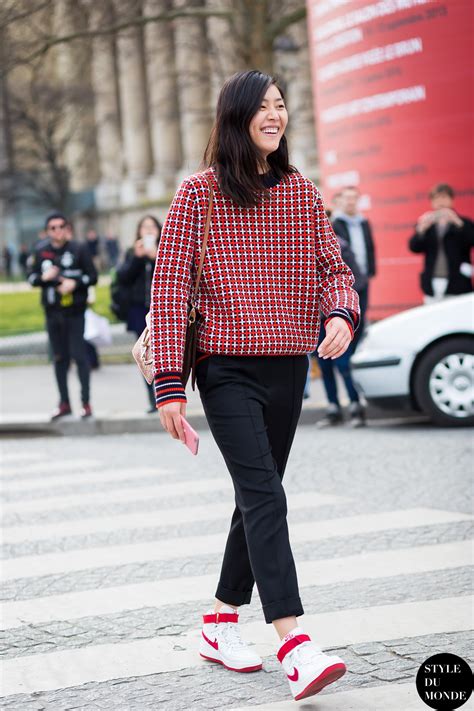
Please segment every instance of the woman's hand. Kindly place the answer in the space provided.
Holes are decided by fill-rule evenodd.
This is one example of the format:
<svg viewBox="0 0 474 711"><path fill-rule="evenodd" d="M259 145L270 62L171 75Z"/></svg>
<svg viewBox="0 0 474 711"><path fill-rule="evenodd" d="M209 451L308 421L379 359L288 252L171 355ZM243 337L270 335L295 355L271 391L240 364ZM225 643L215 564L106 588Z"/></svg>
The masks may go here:
<svg viewBox="0 0 474 711"><path fill-rule="evenodd" d="M342 356L351 343L352 337L351 331L348 324L343 318L333 316L327 324L326 329L326 336L317 349L318 356L324 359L334 359Z"/></svg>
<svg viewBox="0 0 474 711"><path fill-rule="evenodd" d="M185 444L185 435L181 420L181 416L185 417L186 411L186 403L172 402L173 403L166 404L159 408L159 415L162 426L174 439L178 439Z"/></svg>

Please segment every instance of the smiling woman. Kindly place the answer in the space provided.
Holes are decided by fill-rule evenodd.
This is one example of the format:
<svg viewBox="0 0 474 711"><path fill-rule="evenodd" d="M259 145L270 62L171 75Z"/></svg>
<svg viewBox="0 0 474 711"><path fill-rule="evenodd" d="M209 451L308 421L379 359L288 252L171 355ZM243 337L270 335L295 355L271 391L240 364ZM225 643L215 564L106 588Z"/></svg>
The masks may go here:
<svg viewBox="0 0 474 711"><path fill-rule="evenodd" d="M260 175L271 171L277 181L296 171L289 163L287 142L285 132L288 122L288 115L285 104L283 92L274 79L257 72L248 72L236 75L224 85L219 97L215 122L205 154L205 163L218 171L220 188L238 205L249 207L260 202L265 188Z"/></svg>
<svg viewBox="0 0 474 711"><path fill-rule="evenodd" d="M250 123L249 128L249 134L255 146L260 153L263 159L267 161L268 156L278 150L281 139L285 131L288 121L288 115L284 101L279 88L273 83L268 89L264 97L259 111L255 114Z"/></svg>
<svg viewBox="0 0 474 711"><path fill-rule="evenodd" d="M283 93L274 78L256 70L231 76L220 92L215 123L205 155L207 169L184 180L175 196L162 231L153 280L151 312L151 337L154 355L156 401L162 425L171 436L184 442L183 421L186 411L183 366L188 304L197 272L201 275L197 300L197 382L208 423L228 467L234 485L236 505L227 542L214 608L204 613L199 652L205 658L238 672L258 671L263 660L239 638L237 607L249 603L256 582L267 624L272 622L281 641L277 653L295 699L311 696L344 674L346 668L340 657L324 654L297 625L296 617L303 614L286 519L287 507L282 480L300 412L308 365L307 354L315 349L322 310L326 317L326 336L318 349L323 358L337 357L347 349L358 321L358 297L352 288L353 276L341 257L339 244L327 218L317 187L290 165L285 134L288 118Z"/></svg>

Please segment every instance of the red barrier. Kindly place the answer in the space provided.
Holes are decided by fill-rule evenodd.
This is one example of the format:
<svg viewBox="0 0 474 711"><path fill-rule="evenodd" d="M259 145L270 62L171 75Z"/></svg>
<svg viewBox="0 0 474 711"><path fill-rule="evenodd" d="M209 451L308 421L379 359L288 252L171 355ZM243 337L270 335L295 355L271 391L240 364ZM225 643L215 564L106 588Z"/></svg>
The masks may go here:
<svg viewBox="0 0 474 711"><path fill-rule="evenodd" d="M373 225L378 257L378 274L371 284L371 315L380 318L422 302L418 276L421 269L421 258L408 252L407 243L417 217L429 208L427 194L434 183L443 182L451 183L457 194L455 206L459 213L474 217L474 149L473 140L474 112L473 89L474 67L472 44L474 2L469 0L308 0L308 22L313 74L315 113L317 119L322 191L327 202L343 185L358 185L362 195L361 207Z"/></svg>

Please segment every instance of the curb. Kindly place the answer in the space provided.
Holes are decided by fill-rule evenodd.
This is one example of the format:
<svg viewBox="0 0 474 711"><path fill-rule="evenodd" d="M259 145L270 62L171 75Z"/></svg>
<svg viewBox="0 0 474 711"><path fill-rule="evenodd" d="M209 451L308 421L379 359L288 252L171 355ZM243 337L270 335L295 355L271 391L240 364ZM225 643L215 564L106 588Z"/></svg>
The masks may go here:
<svg viewBox="0 0 474 711"><path fill-rule="evenodd" d="M44 419L40 419L22 422L18 421L5 421L0 424L0 438L19 437L81 437L101 435L136 434L150 433L164 434L157 415L138 417L94 418L87 420L72 418L54 422ZM367 411L367 416L369 423L380 424L394 424L425 423L429 422L427 418L415 413L384 411L368 406ZM299 421L298 426L313 425L323 418L326 411L324 407L306 406L302 411ZM188 411L187 419L193 428L200 431L209 429L204 413L197 411Z"/></svg>

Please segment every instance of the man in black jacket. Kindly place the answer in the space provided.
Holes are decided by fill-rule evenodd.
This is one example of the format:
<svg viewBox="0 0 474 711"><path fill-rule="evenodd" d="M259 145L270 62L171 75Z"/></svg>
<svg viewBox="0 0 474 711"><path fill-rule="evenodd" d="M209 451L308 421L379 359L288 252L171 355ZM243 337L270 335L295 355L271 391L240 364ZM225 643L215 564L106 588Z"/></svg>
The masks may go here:
<svg viewBox="0 0 474 711"><path fill-rule="evenodd" d="M472 279L471 250L474 246L474 224L469 218L459 216L453 207L454 191L449 184L439 184L433 188L430 195L432 210L421 215L417 222L415 232L409 241L409 247L412 252L425 254L424 270L421 275L421 287L425 297L425 303L437 301L445 297L472 292Z"/></svg>
<svg viewBox="0 0 474 711"><path fill-rule="evenodd" d="M45 310L47 329L54 360L55 373L60 396L59 406L52 416L52 420L71 414L67 380L68 371L71 357L76 363L81 387L82 408L81 417L88 417L92 415L90 404L90 379L89 366L84 338L84 316L87 303L88 287L97 283L97 274L88 251L85 246L73 240L68 240L67 219L60 213L53 213L47 217L45 227L48 237L37 244L34 251L28 280L32 286L42 288L42 305Z"/></svg>
<svg viewBox="0 0 474 711"><path fill-rule="evenodd" d="M353 350L355 350L364 330L365 324L365 317L368 306L369 290L369 280L376 272L375 250L371 227L369 221L358 212L358 203L360 195L358 189L352 186L343 188L340 194L340 210L334 211L332 222L334 230L338 236L347 242L355 258L359 271L368 279L365 287L359 291L360 315L360 322L353 341Z"/></svg>

